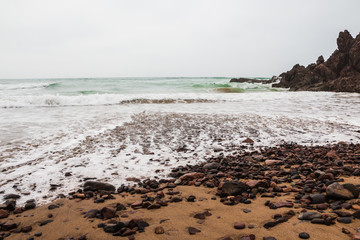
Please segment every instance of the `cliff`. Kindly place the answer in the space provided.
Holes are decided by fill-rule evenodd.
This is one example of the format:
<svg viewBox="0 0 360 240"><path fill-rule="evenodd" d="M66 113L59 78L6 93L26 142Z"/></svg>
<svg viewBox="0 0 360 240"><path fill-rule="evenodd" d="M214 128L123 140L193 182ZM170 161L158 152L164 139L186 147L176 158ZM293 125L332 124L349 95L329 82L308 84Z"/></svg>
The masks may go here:
<svg viewBox="0 0 360 240"><path fill-rule="evenodd" d="M276 84L273 84L273 87L290 88L290 91L324 91L347 92L356 92L360 93L360 34L354 39L347 30L339 33L337 40L337 45L338 47L325 62L323 56L320 56L316 62L311 64L306 67L297 64L289 71L285 72L280 75L281 79L280 83Z"/></svg>

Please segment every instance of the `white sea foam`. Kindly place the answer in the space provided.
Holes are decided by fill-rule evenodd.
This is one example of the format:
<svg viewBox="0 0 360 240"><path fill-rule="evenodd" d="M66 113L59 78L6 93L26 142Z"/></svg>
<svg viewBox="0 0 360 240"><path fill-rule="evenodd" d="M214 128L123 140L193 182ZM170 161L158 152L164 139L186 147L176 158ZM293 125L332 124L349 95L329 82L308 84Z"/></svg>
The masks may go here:
<svg viewBox="0 0 360 240"><path fill-rule="evenodd" d="M241 142L248 136L255 141L255 147L272 146L287 142L292 142L310 145L335 143L341 141L359 143L360 139L360 94L313 92L263 92L234 94L208 93L151 93L136 94L102 94L80 95L45 94L37 95L32 93L27 95L15 94L0 95L0 174L0 189L8 193L32 193L28 196L22 196L19 202L22 203L29 198L35 198L38 203L44 203L55 198L57 194L72 191L82 184L81 180L86 177L95 177L99 180L108 181L118 186L126 182L125 177L166 177L171 167L201 161L214 154L213 146L221 146L225 155L245 145ZM57 191L49 192L50 184L61 184ZM66 172L72 172L72 177L64 177Z"/></svg>

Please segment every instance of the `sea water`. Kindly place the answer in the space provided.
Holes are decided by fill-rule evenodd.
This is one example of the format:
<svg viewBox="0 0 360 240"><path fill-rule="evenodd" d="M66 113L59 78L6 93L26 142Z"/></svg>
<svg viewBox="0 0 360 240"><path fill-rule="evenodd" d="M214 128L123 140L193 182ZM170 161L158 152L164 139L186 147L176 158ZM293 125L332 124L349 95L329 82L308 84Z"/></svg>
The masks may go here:
<svg viewBox="0 0 360 240"><path fill-rule="evenodd" d="M295 143L309 145L326 145L341 141L360 143L360 94L350 93L310 92L290 92L285 89L274 89L270 84L230 83L228 78L79 78L75 79L0 79L0 197L8 193L31 194L22 196L20 203L29 198L35 198L38 203L45 203L55 198L60 193L66 193L80 187L84 178L95 178L100 181L108 181L117 186L130 184L125 179L132 176L142 179L151 177L165 178L172 167L205 161L207 157L219 154L227 154L244 149L249 150L286 143ZM252 138L254 145L242 143L245 138ZM55 191L49 191L50 184L61 185ZM65 173L72 175L65 177Z"/></svg>

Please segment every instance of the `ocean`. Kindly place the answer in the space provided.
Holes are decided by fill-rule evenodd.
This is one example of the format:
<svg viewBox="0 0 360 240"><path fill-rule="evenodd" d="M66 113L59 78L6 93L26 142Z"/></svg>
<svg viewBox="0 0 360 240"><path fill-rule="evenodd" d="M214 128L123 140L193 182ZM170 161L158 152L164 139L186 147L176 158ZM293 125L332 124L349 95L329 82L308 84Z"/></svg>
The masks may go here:
<svg viewBox="0 0 360 240"><path fill-rule="evenodd" d="M57 79L0 79L0 198L6 193L19 193L23 195L19 202L23 202L34 197L39 204L53 200L60 193L67 193L80 187L84 178L94 178L100 181L108 181L118 186L122 184L132 184L125 178L134 177L141 179L152 178L166 178L172 167L204 161L211 156L274 146L284 143L295 143L307 145L326 145L342 141L360 143L360 94L350 93L315 92L290 92L285 89L274 89L269 84L229 83L230 78L221 77L193 78L91 78ZM243 142L248 137L254 141L253 146Z"/></svg>

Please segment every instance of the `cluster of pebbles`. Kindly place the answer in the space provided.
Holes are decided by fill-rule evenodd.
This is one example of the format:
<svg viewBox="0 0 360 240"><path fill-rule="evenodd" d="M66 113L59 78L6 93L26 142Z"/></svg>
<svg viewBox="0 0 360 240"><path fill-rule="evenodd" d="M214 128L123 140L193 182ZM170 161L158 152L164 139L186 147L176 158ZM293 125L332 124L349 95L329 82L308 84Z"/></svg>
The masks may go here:
<svg viewBox="0 0 360 240"><path fill-rule="evenodd" d="M277 227L292 218L297 218L302 221L329 226L340 223L347 224L360 220L360 185L344 183L344 178L360 176L360 144L352 144L340 143L332 146L306 146L290 144L249 152L238 152L225 156L221 154L209 158L206 162L195 165L180 166L172 169L168 179L148 179L141 181L137 179L127 179L138 183L135 185L121 185L116 189L114 185L107 183L92 181L85 182L83 188L69 194L68 198L77 201L84 199L91 199L96 203L103 203L110 199L114 199L116 195L129 194L139 194L142 200L126 205L119 203L113 206L108 206L97 209L90 209L83 212L85 218L91 219L96 218L104 220L97 227L103 229L105 233L134 239L139 232L144 232L149 225L143 218L133 218L127 221L119 221L125 209L145 209L153 211L178 202L194 202L197 197L192 195L184 198L176 187L180 185L187 186L200 186L217 190L212 198L226 205L251 204L258 198L264 198L269 199L264 203L270 211L281 208L288 209L284 214L275 214L262 227L266 229ZM24 207L16 207L16 199L19 195L6 195L4 203L0 205L0 226L1 230L0 239L4 239L11 234L26 232L31 232L32 226L24 226L7 219L11 213L17 214L36 207L34 201L28 201ZM345 238L360 239L360 233L341 228ZM209 210L194 214L194 218L203 221L212 214ZM188 230L189 235L198 234L201 230L189 225ZM248 235L242 235L239 240L256 239L256 233ZM242 229L246 227L244 222L235 222L233 228ZM311 233L303 232L297 236L301 239L311 238ZM153 234L164 234L165 230L161 226L157 226ZM277 201L279 196L288 196L289 200ZM42 232L33 234L27 239L35 239ZM39 224L45 225L52 222L50 214L49 219ZM62 206L53 204L48 206L49 209L58 208ZM277 238L271 236L262 238L269 240ZM234 239L229 236L221 239L228 240ZM248 144L252 143L252 139L247 139ZM77 239L87 239L86 235Z"/></svg>

